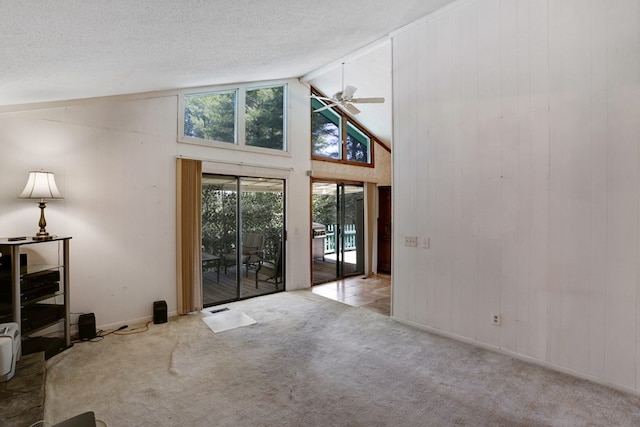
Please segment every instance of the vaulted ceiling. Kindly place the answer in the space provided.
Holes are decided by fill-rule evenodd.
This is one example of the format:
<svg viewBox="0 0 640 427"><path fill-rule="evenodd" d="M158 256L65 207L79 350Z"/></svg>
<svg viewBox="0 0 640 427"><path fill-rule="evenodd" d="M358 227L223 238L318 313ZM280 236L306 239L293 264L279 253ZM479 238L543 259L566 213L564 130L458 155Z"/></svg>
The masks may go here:
<svg viewBox="0 0 640 427"><path fill-rule="evenodd" d="M90 2L82 0L36 0L18 2L0 1L0 30L0 106L104 96L210 85L300 77L341 59L447 4L454 0L274 0L266 1L244 0L109 0ZM365 85L367 69L362 77L357 76L353 67L353 85Z"/></svg>

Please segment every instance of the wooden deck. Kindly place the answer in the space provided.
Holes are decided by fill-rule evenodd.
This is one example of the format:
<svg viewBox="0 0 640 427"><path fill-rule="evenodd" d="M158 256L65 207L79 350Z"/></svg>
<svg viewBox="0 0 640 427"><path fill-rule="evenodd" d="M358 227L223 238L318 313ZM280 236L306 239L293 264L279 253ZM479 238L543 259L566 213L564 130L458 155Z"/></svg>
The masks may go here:
<svg viewBox="0 0 640 427"><path fill-rule="evenodd" d="M256 290L255 279L255 270L251 269L246 277L242 271L242 282L240 299L238 299L236 281L236 268L228 268L226 275L223 268L220 270L219 283L217 279L217 273L215 269L203 272L203 302L205 306L209 306L227 302L283 291L284 287L282 283L279 284L277 290L273 281L260 280Z"/></svg>

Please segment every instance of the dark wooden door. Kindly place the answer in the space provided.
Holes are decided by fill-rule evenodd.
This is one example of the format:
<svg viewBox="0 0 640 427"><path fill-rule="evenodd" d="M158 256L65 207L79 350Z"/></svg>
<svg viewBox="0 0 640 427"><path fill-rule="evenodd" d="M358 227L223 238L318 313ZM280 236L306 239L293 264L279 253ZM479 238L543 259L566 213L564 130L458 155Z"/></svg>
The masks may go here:
<svg viewBox="0 0 640 427"><path fill-rule="evenodd" d="M391 186L381 186L379 190L378 235L378 260L377 271L383 273L391 273L391 243L392 239L391 224Z"/></svg>

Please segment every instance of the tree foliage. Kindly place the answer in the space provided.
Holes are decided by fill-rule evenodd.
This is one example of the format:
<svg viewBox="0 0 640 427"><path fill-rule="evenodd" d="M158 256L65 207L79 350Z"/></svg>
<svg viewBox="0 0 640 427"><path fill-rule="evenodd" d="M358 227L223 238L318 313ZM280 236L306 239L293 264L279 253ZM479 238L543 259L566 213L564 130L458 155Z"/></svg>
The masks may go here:
<svg viewBox="0 0 640 427"><path fill-rule="evenodd" d="M246 135L246 144L252 146L275 149L284 149L284 86L247 90L246 95L246 115L245 119Z"/></svg>
<svg viewBox="0 0 640 427"><path fill-rule="evenodd" d="M364 144L357 138L349 134L348 133L346 146L347 154L347 160L365 163L369 162L369 146Z"/></svg>
<svg viewBox="0 0 640 427"><path fill-rule="evenodd" d="M313 222L319 223L325 225L337 224L337 213L336 196L327 194L314 194L312 198L312 214Z"/></svg>
<svg viewBox="0 0 640 427"><path fill-rule="evenodd" d="M334 194L314 194L312 198L312 217L314 222L320 223L326 225L334 225L338 223L338 197ZM343 225L356 224L357 206L357 201L363 198L363 192L354 192L352 193L346 193L341 200L341 204L344 208L342 213L344 216Z"/></svg>
<svg viewBox="0 0 640 427"><path fill-rule="evenodd" d="M313 112L311 118L312 124L311 133L312 153L315 155L335 159L340 159L341 133L339 124L340 120L339 116L332 110L325 110L321 112ZM312 109L314 110L324 106L319 100L312 99Z"/></svg>
<svg viewBox="0 0 640 427"><path fill-rule="evenodd" d="M238 197L237 192L224 189L222 185L206 185L202 191L202 239L203 251L219 255L233 252L236 246L236 232L238 224L236 213ZM243 232L261 233L266 235L265 259L275 259L278 244L282 239L284 224L284 192L255 192L243 191L240 196Z"/></svg>
<svg viewBox="0 0 640 427"><path fill-rule="evenodd" d="M236 91L193 96L185 96L184 134L188 136L230 143L235 143L235 117Z"/></svg>
<svg viewBox="0 0 640 427"><path fill-rule="evenodd" d="M331 108L320 111L314 111L326 105L315 99L312 99L312 134L311 138L312 152L315 156L320 156L332 159L345 160L363 163L367 163L370 161L369 144L370 139L357 125L341 114L339 114L339 110ZM342 139L343 131L346 135L345 153L341 153ZM340 128L346 124L346 131Z"/></svg>
<svg viewBox="0 0 640 427"><path fill-rule="evenodd" d="M230 91L185 96L184 134L188 136L217 141L232 143L236 143L236 101L238 91ZM284 149L284 98L285 90L284 85L270 88L249 89L245 92L245 144L251 146L282 150Z"/></svg>

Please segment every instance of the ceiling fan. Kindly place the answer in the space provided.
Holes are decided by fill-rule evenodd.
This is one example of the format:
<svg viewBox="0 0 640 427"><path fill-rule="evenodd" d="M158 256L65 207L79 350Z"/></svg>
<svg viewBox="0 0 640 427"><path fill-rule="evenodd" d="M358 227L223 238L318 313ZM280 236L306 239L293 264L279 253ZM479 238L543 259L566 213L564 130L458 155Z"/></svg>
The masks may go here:
<svg viewBox="0 0 640 427"><path fill-rule="evenodd" d="M314 112L318 112L337 106L341 106L354 115L359 114L361 111L353 104L360 103L384 103L386 98L380 97L354 98L353 96L357 89L355 86L348 85L344 86L344 63L342 63L342 85L343 89L341 91L337 92L330 98L314 95L311 96L312 98L323 101L328 104L318 109L314 110Z"/></svg>

